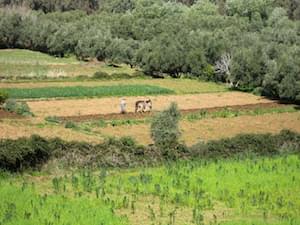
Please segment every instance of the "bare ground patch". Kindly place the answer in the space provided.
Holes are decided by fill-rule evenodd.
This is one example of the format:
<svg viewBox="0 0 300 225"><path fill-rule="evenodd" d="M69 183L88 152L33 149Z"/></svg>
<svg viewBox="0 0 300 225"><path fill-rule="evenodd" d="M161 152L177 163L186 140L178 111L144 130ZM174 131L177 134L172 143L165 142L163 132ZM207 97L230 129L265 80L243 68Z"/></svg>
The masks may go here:
<svg viewBox="0 0 300 225"><path fill-rule="evenodd" d="M18 119L25 118L15 113L6 111L0 108L0 119L7 118L14 119Z"/></svg>

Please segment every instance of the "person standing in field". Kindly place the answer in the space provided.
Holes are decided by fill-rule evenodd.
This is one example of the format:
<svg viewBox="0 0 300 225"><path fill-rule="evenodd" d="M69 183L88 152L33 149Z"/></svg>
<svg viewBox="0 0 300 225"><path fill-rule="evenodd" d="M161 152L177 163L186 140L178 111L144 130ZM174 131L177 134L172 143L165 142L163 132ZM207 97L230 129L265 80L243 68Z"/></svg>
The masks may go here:
<svg viewBox="0 0 300 225"><path fill-rule="evenodd" d="M122 98L120 102L120 110L121 114L125 114L126 112L126 102L125 98Z"/></svg>

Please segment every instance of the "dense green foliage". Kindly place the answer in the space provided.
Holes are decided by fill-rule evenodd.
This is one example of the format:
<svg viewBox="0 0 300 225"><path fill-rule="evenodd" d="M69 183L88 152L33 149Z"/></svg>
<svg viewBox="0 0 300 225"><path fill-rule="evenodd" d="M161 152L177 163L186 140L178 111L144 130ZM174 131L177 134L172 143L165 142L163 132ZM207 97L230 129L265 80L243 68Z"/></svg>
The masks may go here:
<svg viewBox="0 0 300 225"><path fill-rule="evenodd" d="M3 89L8 92L10 97L18 99L39 98L44 98L67 97L93 97L122 96L138 96L147 95L170 94L174 92L166 88L156 86L146 85L115 85L113 86L101 86L95 87L81 86L59 87L28 88L19 88Z"/></svg>
<svg viewBox="0 0 300 225"><path fill-rule="evenodd" d="M159 113L152 119L151 128L151 136L153 140L156 147L161 150L162 154L168 158L172 158L176 157L176 153L179 149L177 148L185 148L179 144L179 140L180 134L178 123L180 118L180 112L176 103L172 102L169 108Z"/></svg>
<svg viewBox="0 0 300 225"><path fill-rule="evenodd" d="M34 169L38 168L50 159L54 159L67 167L91 167L95 168L102 167L131 167L153 165L166 161L177 159L205 159L230 158L250 156L268 156L299 153L300 147L300 135L289 131L283 131L278 135L264 134L249 134L239 135L233 138L229 138L216 141L210 141L206 143L200 143L190 148L185 147L177 148L166 147L166 149L161 149L161 146L139 146L134 140L129 137L125 137L118 139L110 138L102 143L97 145L77 142L67 142L57 138L48 140L34 135L30 138L22 138L15 140L0 140L0 169L4 169L12 171L18 171L30 168Z"/></svg>
<svg viewBox="0 0 300 225"><path fill-rule="evenodd" d="M261 134L241 134L231 138L222 139L222 140L211 141L207 143L199 143L191 147L191 153L194 157L198 156L201 158L226 158L234 156L262 156L269 156L279 154L283 154L293 152L299 152L300 148L300 137L299 135L289 131L282 131L279 135Z"/></svg>
<svg viewBox="0 0 300 225"><path fill-rule="evenodd" d="M0 106L5 103L5 102L8 98L9 97L8 93L7 93L4 91L0 91Z"/></svg>
<svg viewBox="0 0 300 225"><path fill-rule="evenodd" d="M31 112L30 108L26 102L18 102L14 99L7 99L4 104L3 107L4 110L6 111L15 113L19 115L26 116L33 116L35 115Z"/></svg>
<svg viewBox="0 0 300 225"><path fill-rule="evenodd" d="M16 140L0 140L0 168L12 171L20 171L30 168L35 169L40 168L41 165L51 158L60 161L65 167L130 167L140 165L146 165L149 163L155 163L155 161L161 158L156 150L146 149L145 147L137 145L131 138L125 137L118 139L110 138L103 143L102 144L94 145L86 143L72 142L66 142L58 138L47 140L35 135L29 138L20 138Z"/></svg>
<svg viewBox="0 0 300 225"><path fill-rule="evenodd" d="M49 143L48 141L38 136L35 135L29 138L23 138L16 140L18 141L12 140L0 140L0 168L9 170L14 171L18 170L22 170L30 168L37 168L44 164L49 158L51 154Z"/></svg>
<svg viewBox="0 0 300 225"><path fill-rule="evenodd" d="M165 73L178 77L184 74L209 80L227 82L233 87L245 90L252 90L271 97L294 101L300 99L300 33L300 3L295 0L254 0L250 2L245 0L193 1L180 1L187 4L178 4L178 1L156 0L126 0L100 1L96 4L99 9L90 14L86 14L86 7L65 7L63 3L72 4L68 1L51 1L56 7L49 6L50 10L45 6L48 2L33 0L27 2L37 2L38 7L29 7L33 9L42 9L44 12L34 10L29 12L26 7L0 10L0 48L25 48L41 51L60 56L68 54L74 54L81 59L97 58L101 60L116 62L122 62L142 68L145 73L160 76ZM93 6L93 1L71 1L79 5L83 2Z"/></svg>

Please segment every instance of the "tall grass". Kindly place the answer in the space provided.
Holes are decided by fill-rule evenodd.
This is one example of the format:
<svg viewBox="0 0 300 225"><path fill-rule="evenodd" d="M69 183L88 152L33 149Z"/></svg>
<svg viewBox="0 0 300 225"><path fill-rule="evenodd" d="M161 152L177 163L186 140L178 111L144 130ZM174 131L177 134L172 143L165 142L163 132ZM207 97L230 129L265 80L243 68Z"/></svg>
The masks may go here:
<svg viewBox="0 0 300 225"><path fill-rule="evenodd" d="M7 92L11 98L22 99L45 98L68 97L98 97L121 96L129 96L150 95L169 94L174 93L174 91L164 88L156 86L146 85L117 85L113 86L96 86L92 87L84 86L57 87L30 88L0 89Z"/></svg>

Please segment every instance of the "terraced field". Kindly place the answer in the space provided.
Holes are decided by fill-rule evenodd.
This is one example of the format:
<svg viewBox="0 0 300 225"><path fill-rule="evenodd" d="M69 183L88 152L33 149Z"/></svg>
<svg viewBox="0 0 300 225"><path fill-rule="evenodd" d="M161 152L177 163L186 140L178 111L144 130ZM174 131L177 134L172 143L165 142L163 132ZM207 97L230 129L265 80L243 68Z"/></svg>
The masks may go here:
<svg viewBox="0 0 300 225"><path fill-rule="evenodd" d="M213 160L197 158L188 162L185 154L180 160L156 162L158 164L148 164L144 158L146 154L157 154L150 133L150 128L153 116L167 108L171 102L177 103L181 116L179 123L180 143L185 143L191 155L196 144L209 144L211 140L218 140L242 134L276 134L285 129L300 133L300 113L298 105L285 104L248 93L229 90L225 85L189 79L153 79L144 77L128 79L97 80L89 78L97 71L105 71L112 75L115 71L133 74L135 70L123 65L115 68L101 63L82 63L71 57L59 60L47 55L20 50L0 51L0 90L7 90L11 98L15 98L15 104L26 101L34 116L23 116L0 108L0 143L7 143L0 146L10 150L0 149L0 160L13 164L14 160L4 155L14 153L19 147L23 151L36 147L41 154L43 147L55 146L59 158L52 158L36 170L19 174L0 171L0 224L18 225L23 224L82 224L119 225L250 225L298 225L300 221L299 183L300 179L298 150L289 152L288 148L298 148L295 136L295 146L286 143L277 150L281 153L270 157L263 156L221 159L217 157ZM128 152L144 162L142 167L126 169L101 167L96 169L67 167L59 160L73 159L81 165L82 155L92 160L90 144L97 146L107 145L104 152L113 165L118 164L120 159L129 160ZM150 98L153 103L153 111L149 113L134 113L135 101ZM20 141L22 147L15 145L15 139L29 137L34 134L47 138L61 138L63 142L55 139L51 145L47 145L45 140L38 139L38 144L27 143L25 138ZM126 96L127 114L120 114L120 98ZM100 158L95 158L97 165L105 157L97 149ZM59 156L69 148L74 149L69 155ZM79 79L73 77L83 73L88 76ZM119 151L118 145L125 145L125 150ZM85 153L79 153L79 144ZM68 77L62 79L60 71ZM241 145L249 139L241 139ZM226 153L230 156L230 146ZM0 162L0 167L7 164ZM6 142L2 139L11 139Z"/></svg>

